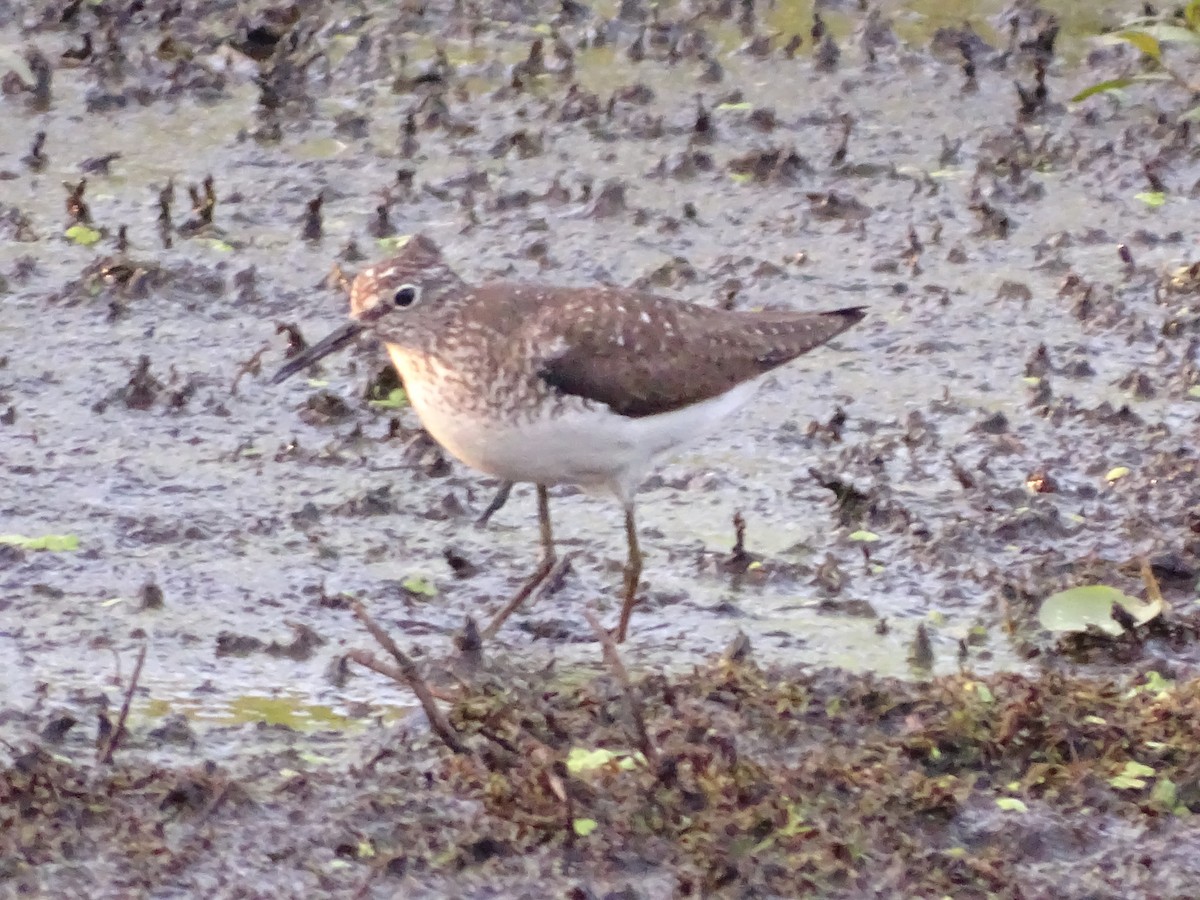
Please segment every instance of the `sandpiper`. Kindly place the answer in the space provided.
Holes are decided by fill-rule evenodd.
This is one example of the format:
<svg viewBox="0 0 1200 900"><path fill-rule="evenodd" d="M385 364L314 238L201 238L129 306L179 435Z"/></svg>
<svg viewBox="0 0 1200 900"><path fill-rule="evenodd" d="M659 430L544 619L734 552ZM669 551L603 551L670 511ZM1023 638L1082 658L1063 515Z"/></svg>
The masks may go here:
<svg viewBox="0 0 1200 900"><path fill-rule="evenodd" d="M447 451L469 466L507 481L535 483L543 554L539 567L482 633L490 637L553 570L556 559L546 488L563 483L610 490L623 504L628 548L622 608L614 637L625 640L643 566L635 521L634 494L656 460L712 431L719 422L750 399L763 375L832 339L864 318L861 306L825 312L733 311L705 307L640 291L611 287L575 287L499 282L471 286L455 274L432 239L415 234L393 258L362 270L352 282L349 323L289 360L271 379L276 384L370 331L385 345L422 425Z"/></svg>

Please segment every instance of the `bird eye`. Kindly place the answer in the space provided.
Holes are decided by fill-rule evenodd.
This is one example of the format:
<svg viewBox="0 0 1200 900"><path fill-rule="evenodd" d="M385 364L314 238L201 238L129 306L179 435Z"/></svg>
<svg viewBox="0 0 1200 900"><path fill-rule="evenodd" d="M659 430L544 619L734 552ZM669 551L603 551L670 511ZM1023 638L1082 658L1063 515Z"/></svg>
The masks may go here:
<svg viewBox="0 0 1200 900"><path fill-rule="evenodd" d="M397 308L406 308L412 306L416 301L418 297L418 288L410 284L404 284L397 289L394 295L394 303Z"/></svg>

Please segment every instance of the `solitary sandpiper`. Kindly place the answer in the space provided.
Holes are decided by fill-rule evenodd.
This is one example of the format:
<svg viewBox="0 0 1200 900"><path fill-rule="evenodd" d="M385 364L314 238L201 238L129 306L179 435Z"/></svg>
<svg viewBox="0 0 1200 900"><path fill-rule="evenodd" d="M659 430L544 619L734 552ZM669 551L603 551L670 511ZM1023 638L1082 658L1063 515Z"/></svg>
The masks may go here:
<svg viewBox="0 0 1200 900"><path fill-rule="evenodd" d="M532 482L536 485L543 557L539 567L483 632L489 637L553 570L556 560L546 487L565 483L610 490L623 503L628 548L622 609L615 637L624 641L643 568L633 510L635 492L657 459L702 436L750 399L763 375L837 336L865 316L861 306L827 312L735 311L704 307L640 291L610 287L573 287L515 283L468 284L452 271L433 240L416 234L391 259L365 269L352 281L349 323L289 360L271 379L276 384L370 331L384 344L424 427L446 450L468 465L509 482Z"/></svg>

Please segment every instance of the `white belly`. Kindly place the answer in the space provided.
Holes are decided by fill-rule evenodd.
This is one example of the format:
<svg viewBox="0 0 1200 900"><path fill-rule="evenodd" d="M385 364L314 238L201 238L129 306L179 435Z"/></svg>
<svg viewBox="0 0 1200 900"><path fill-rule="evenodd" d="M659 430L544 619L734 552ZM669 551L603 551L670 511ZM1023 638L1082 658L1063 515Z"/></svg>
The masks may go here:
<svg viewBox="0 0 1200 900"><path fill-rule="evenodd" d="M409 399L425 428L447 451L471 467L509 481L551 484L567 483L606 488L628 503L656 459L709 434L717 424L752 398L758 383L750 381L707 401L664 414L635 418L617 415L601 404L571 401L556 415L521 415L513 419L491 411L479 396L467 409L452 409L442 396L420 377L405 377L412 364L399 353L392 352L393 360L405 379Z"/></svg>

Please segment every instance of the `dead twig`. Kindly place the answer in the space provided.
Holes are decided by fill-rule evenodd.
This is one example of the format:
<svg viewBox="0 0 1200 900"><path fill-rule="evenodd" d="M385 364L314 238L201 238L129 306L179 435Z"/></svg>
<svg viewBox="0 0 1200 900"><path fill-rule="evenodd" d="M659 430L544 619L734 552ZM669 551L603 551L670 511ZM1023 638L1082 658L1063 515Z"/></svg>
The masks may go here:
<svg viewBox="0 0 1200 900"><path fill-rule="evenodd" d="M1139 558L1139 564L1140 572L1146 591L1147 600L1152 603L1157 603L1166 606L1166 602L1162 594L1158 581L1154 575L1151 565L1148 559L1144 556Z"/></svg>
<svg viewBox="0 0 1200 900"><path fill-rule="evenodd" d="M230 396L237 396L240 381L245 376L256 376L261 373L263 357L270 348L265 346L257 351L247 360L239 364L230 388Z"/></svg>
<svg viewBox="0 0 1200 900"><path fill-rule="evenodd" d="M127 690L124 697L116 725L98 753L98 759L101 764L108 764L112 762L115 751L124 735L134 693L136 689L147 652L147 644L142 644L132 672Z"/></svg>
<svg viewBox="0 0 1200 900"><path fill-rule="evenodd" d="M362 650L351 650L346 654L345 658L401 684L408 686L406 678L402 669L376 658L370 652ZM452 703L462 698L460 694L449 692L430 685L425 682L431 696L436 700Z"/></svg>
<svg viewBox="0 0 1200 900"><path fill-rule="evenodd" d="M358 600L351 603L353 613L377 642L391 655L398 665L398 669L391 671L391 667L374 660L369 654L362 651L352 651L347 657L361 664L407 685L414 693L421 705L434 732L451 751L457 754L471 754L470 749L464 744L439 707L428 684L421 675L414 661L398 647L388 634L371 618Z"/></svg>
<svg viewBox="0 0 1200 900"><path fill-rule="evenodd" d="M584 610L584 615L602 645L604 658L623 690L634 726L638 747L646 759L652 771L657 771L659 760L658 750L651 741L645 723L642 702L631 682L620 656L615 642L611 634L603 628L591 610Z"/></svg>

